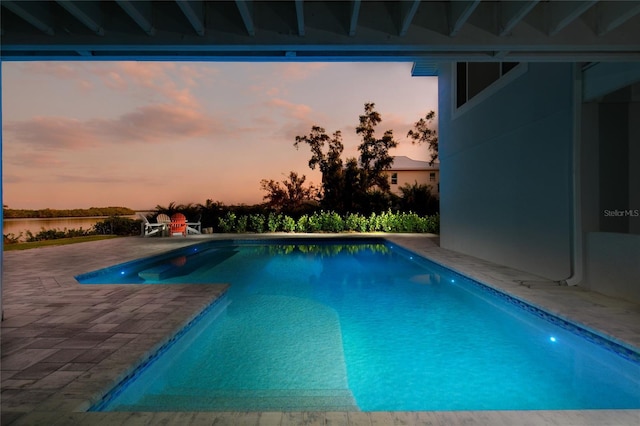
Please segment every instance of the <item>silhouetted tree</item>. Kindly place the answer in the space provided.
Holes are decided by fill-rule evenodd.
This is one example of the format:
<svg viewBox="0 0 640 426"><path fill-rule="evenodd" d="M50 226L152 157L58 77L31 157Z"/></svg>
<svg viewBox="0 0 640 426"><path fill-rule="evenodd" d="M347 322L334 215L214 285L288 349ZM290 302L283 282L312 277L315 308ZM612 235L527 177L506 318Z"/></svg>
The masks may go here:
<svg viewBox="0 0 640 426"><path fill-rule="evenodd" d="M362 142L358 147L360 154L360 167L362 168L361 181L362 191L367 192L375 187L382 192L389 192L390 188L388 179L384 171L391 168L393 161L393 157L389 153L389 149L394 148L398 146L398 142L394 139L392 130L387 130L380 139L376 138L375 133L375 128L382 120L380 115L375 109L375 103L365 103L365 114L359 117L359 125L356 129L356 133L362 136Z"/></svg>
<svg viewBox="0 0 640 426"><path fill-rule="evenodd" d="M420 184L416 181L413 185L407 184L399 188L402 193L400 201L400 210L406 212L411 211L420 215L431 215L437 213L439 210L439 199L431 193L431 189L430 185Z"/></svg>
<svg viewBox="0 0 640 426"><path fill-rule="evenodd" d="M222 202L216 201L212 199L206 199L204 204L200 203L197 206L199 212L202 228L215 227L218 223L218 219L224 215L225 211L225 206ZM198 219L194 218L193 220Z"/></svg>
<svg viewBox="0 0 640 426"><path fill-rule="evenodd" d="M333 133L332 138L328 136L324 128L317 126L312 126L310 134L303 136L296 136L294 146L298 149L301 144L307 144L311 150L312 156L308 163L310 168L314 171L317 166L322 174L322 206L328 209L340 210L343 164L341 157L344 147L341 132L337 131Z"/></svg>
<svg viewBox="0 0 640 426"><path fill-rule="evenodd" d="M262 198L267 201L267 205L275 210L287 213L294 213L310 202L317 202L319 191L312 185L305 187L304 183L306 179L305 175L300 176L295 172L291 171L288 178L282 181L282 184L273 180L262 179L260 187L268 193Z"/></svg>
<svg viewBox="0 0 640 426"><path fill-rule="evenodd" d="M354 212L359 211L359 208L363 201L363 197L361 181L361 170L356 159L354 158L349 158L346 163L342 185L341 213L348 212Z"/></svg>
<svg viewBox="0 0 640 426"><path fill-rule="evenodd" d="M365 114L360 116L359 125L356 129L356 133L362 136L362 142L358 148L360 154L359 159L349 158L344 164L341 155L344 149L341 132L337 131L330 137L322 127L313 125L309 135L301 136L296 136L294 146L299 149L300 144L306 144L310 147L312 155L308 165L312 169L319 168L322 174L322 197L321 204L323 208L342 213L351 211L370 210L368 203L373 199L367 195L369 191L379 191L389 195L389 182L384 171L389 169L393 162L393 157L389 153L389 149L394 148L399 144L393 139L393 130L387 130L380 139L376 138L375 128L381 121L380 115L375 109L375 103L365 103ZM376 205L381 197L376 193Z"/></svg>
<svg viewBox="0 0 640 426"><path fill-rule="evenodd" d="M436 130L429 127L435 117L435 111L431 111L423 118L422 118L414 124L414 129L408 132L407 137L411 138L413 144L427 144L429 149L431 152L431 159L429 163L431 166L438 158L438 138Z"/></svg>

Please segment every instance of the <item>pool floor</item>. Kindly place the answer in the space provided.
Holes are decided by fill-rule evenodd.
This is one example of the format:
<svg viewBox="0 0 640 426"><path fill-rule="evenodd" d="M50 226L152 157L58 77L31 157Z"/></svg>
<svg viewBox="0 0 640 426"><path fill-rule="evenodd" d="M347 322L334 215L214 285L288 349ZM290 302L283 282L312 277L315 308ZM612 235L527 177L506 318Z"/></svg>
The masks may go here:
<svg viewBox="0 0 640 426"><path fill-rule="evenodd" d="M640 357L590 333L534 309L383 240L365 242L301 240L297 244L281 241L197 245L156 259L147 259L76 277L81 283L142 282L153 284L227 282L231 284L223 302L218 303L179 340L127 385L116 388L117 396L95 411L266 410L367 410L581 409L640 408Z"/></svg>

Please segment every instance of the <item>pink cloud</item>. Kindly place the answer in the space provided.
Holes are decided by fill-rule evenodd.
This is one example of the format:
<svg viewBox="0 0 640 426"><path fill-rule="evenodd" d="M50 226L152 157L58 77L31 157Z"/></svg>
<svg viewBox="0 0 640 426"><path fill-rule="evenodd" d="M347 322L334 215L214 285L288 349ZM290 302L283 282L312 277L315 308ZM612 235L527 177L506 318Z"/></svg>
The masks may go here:
<svg viewBox="0 0 640 426"><path fill-rule="evenodd" d="M268 106L281 108L285 111L287 115L293 118L301 120L305 120L312 111L312 108L304 104L295 104L291 102L278 98L274 98L267 102Z"/></svg>
<svg viewBox="0 0 640 426"><path fill-rule="evenodd" d="M108 134L114 139L155 143L170 140L181 140L209 135L222 131L226 133L222 125L216 120L197 111L179 106L162 104L142 107L133 112L123 115L114 122L106 122L102 120L93 120L93 125Z"/></svg>
<svg viewBox="0 0 640 426"><path fill-rule="evenodd" d="M24 179L23 175L17 176L19 175L9 174L3 174L3 183L7 184L10 183L20 183L24 181Z"/></svg>
<svg viewBox="0 0 640 426"><path fill-rule="evenodd" d="M17 122L9 122L4 124L4 130L11 136L5 139L10 142L13 138L16 142L29 144L44 149L52 150L65 149L73 149L96 145L97 141L96 135L82 121L65 117L44 117L38 116L29 120Z"/></svg>
<svg viewBox="0 0 640 426"><path fill-rule="evenodd" d="M121 62L117 64L122 73L127 79L132 80L132 84L136 86L148 89L154 93L159 93L170 101L186 107L194 108L198 108L200 104L189 88L197 85L196 80L200 75L197 70L187 66L180 67L178 76L173 76L172 73L178 71L175 63L157 62ZM182 83L187 87L179 87L177 81Z"/></svg>
<svg viewBox="0 0 640 426"><path fill-rule="evenodd" d="M86 90L92 88L92 84L86 79L80 80L80 75L87 75L87 71L100 79L105 86L113 90L124 91L140 88L147 89L151 94L163 96L166 101L187 107L194 108L200 107L200 103L192 92L192 88L197 87L199 80L216 74L217 70L198 67L194 65L180 65L168 62L142 62L126 61L124 62L78 63L71 64L63 62L31 62L25 65L25 72L44 74L62 79L79 80L80 89Z"/></svg>
<svg viewBox="0 0 640 426"><path fill-rule="evenodd" d="M37 117L24 121L5 123L4 129L7 133L6 141L30 145L33 149L53 151L74 150L95 147L110 143L145 143L180 142L187 139L208 136L225 136L236 130L234 124L179 105L156 104L138 108L114 119L95 118L83 121L64 117Z"/></svg>
<svg viewBox="0 0 640 426"><path fill-rule="evenodd" d="M281 127L277 133L277 135L291 142L292 146L295 141L295 137L298 136L308 135L312 127L315 123L310 120L305 120L303 121L293 121L288 123Z"/></svg>
<svg viewBox="0 0 640 426"><path fill-rule="evenodd" d="M35 167L39 168L48 167L63 167L66 163L63 159L59 159L54 153L44 152L36 152L32 150L25 152L14 152L14 150L6 149L3 156L6 163L23 168L26 167Z"/></svg>

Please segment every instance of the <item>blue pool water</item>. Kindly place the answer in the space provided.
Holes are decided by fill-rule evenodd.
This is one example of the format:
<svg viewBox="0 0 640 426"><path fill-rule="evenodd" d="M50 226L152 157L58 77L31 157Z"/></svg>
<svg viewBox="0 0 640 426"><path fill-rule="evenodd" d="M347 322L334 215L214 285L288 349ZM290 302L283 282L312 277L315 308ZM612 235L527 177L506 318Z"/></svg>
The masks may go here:
<svg viewBox="0 0 640 426"><path fill-rule="evenodd" d="M79 276L80 283L155 283L230 283L227 294L207 309L205 313L150 362L93 408L100 411L315 410L409 411L418 410L491 410L640 408L640 357L635 352L608 341L381 240L353 242L280 241L275 243L255 242L213 242Z"/></svg>

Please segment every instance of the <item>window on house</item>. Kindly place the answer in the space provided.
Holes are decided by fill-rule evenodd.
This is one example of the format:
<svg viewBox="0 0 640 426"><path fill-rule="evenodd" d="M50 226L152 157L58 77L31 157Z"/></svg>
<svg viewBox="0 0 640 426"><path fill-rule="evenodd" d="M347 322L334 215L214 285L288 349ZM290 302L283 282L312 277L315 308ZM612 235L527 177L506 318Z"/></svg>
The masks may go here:
<svg viewBox="0 0 640 426"><path fill-rule="evenodd" d="M435 182L436 180L436 173L434 172L430 172L429 179L430 182Z"/></svg>
<svg viewBox="0 0 640 426"><path fill-rule="evenodd" d="M456 104L458 108L480 93L494 82L516 67L520 63L514 62L460 62L456 64Z"/></svg>
<svg viewBox="0 0 640 426"><path fill-rule="evenodd" d="M391 178L391 184L395 185L399 182L398 181L397 173L392 173Z"/></svg>

